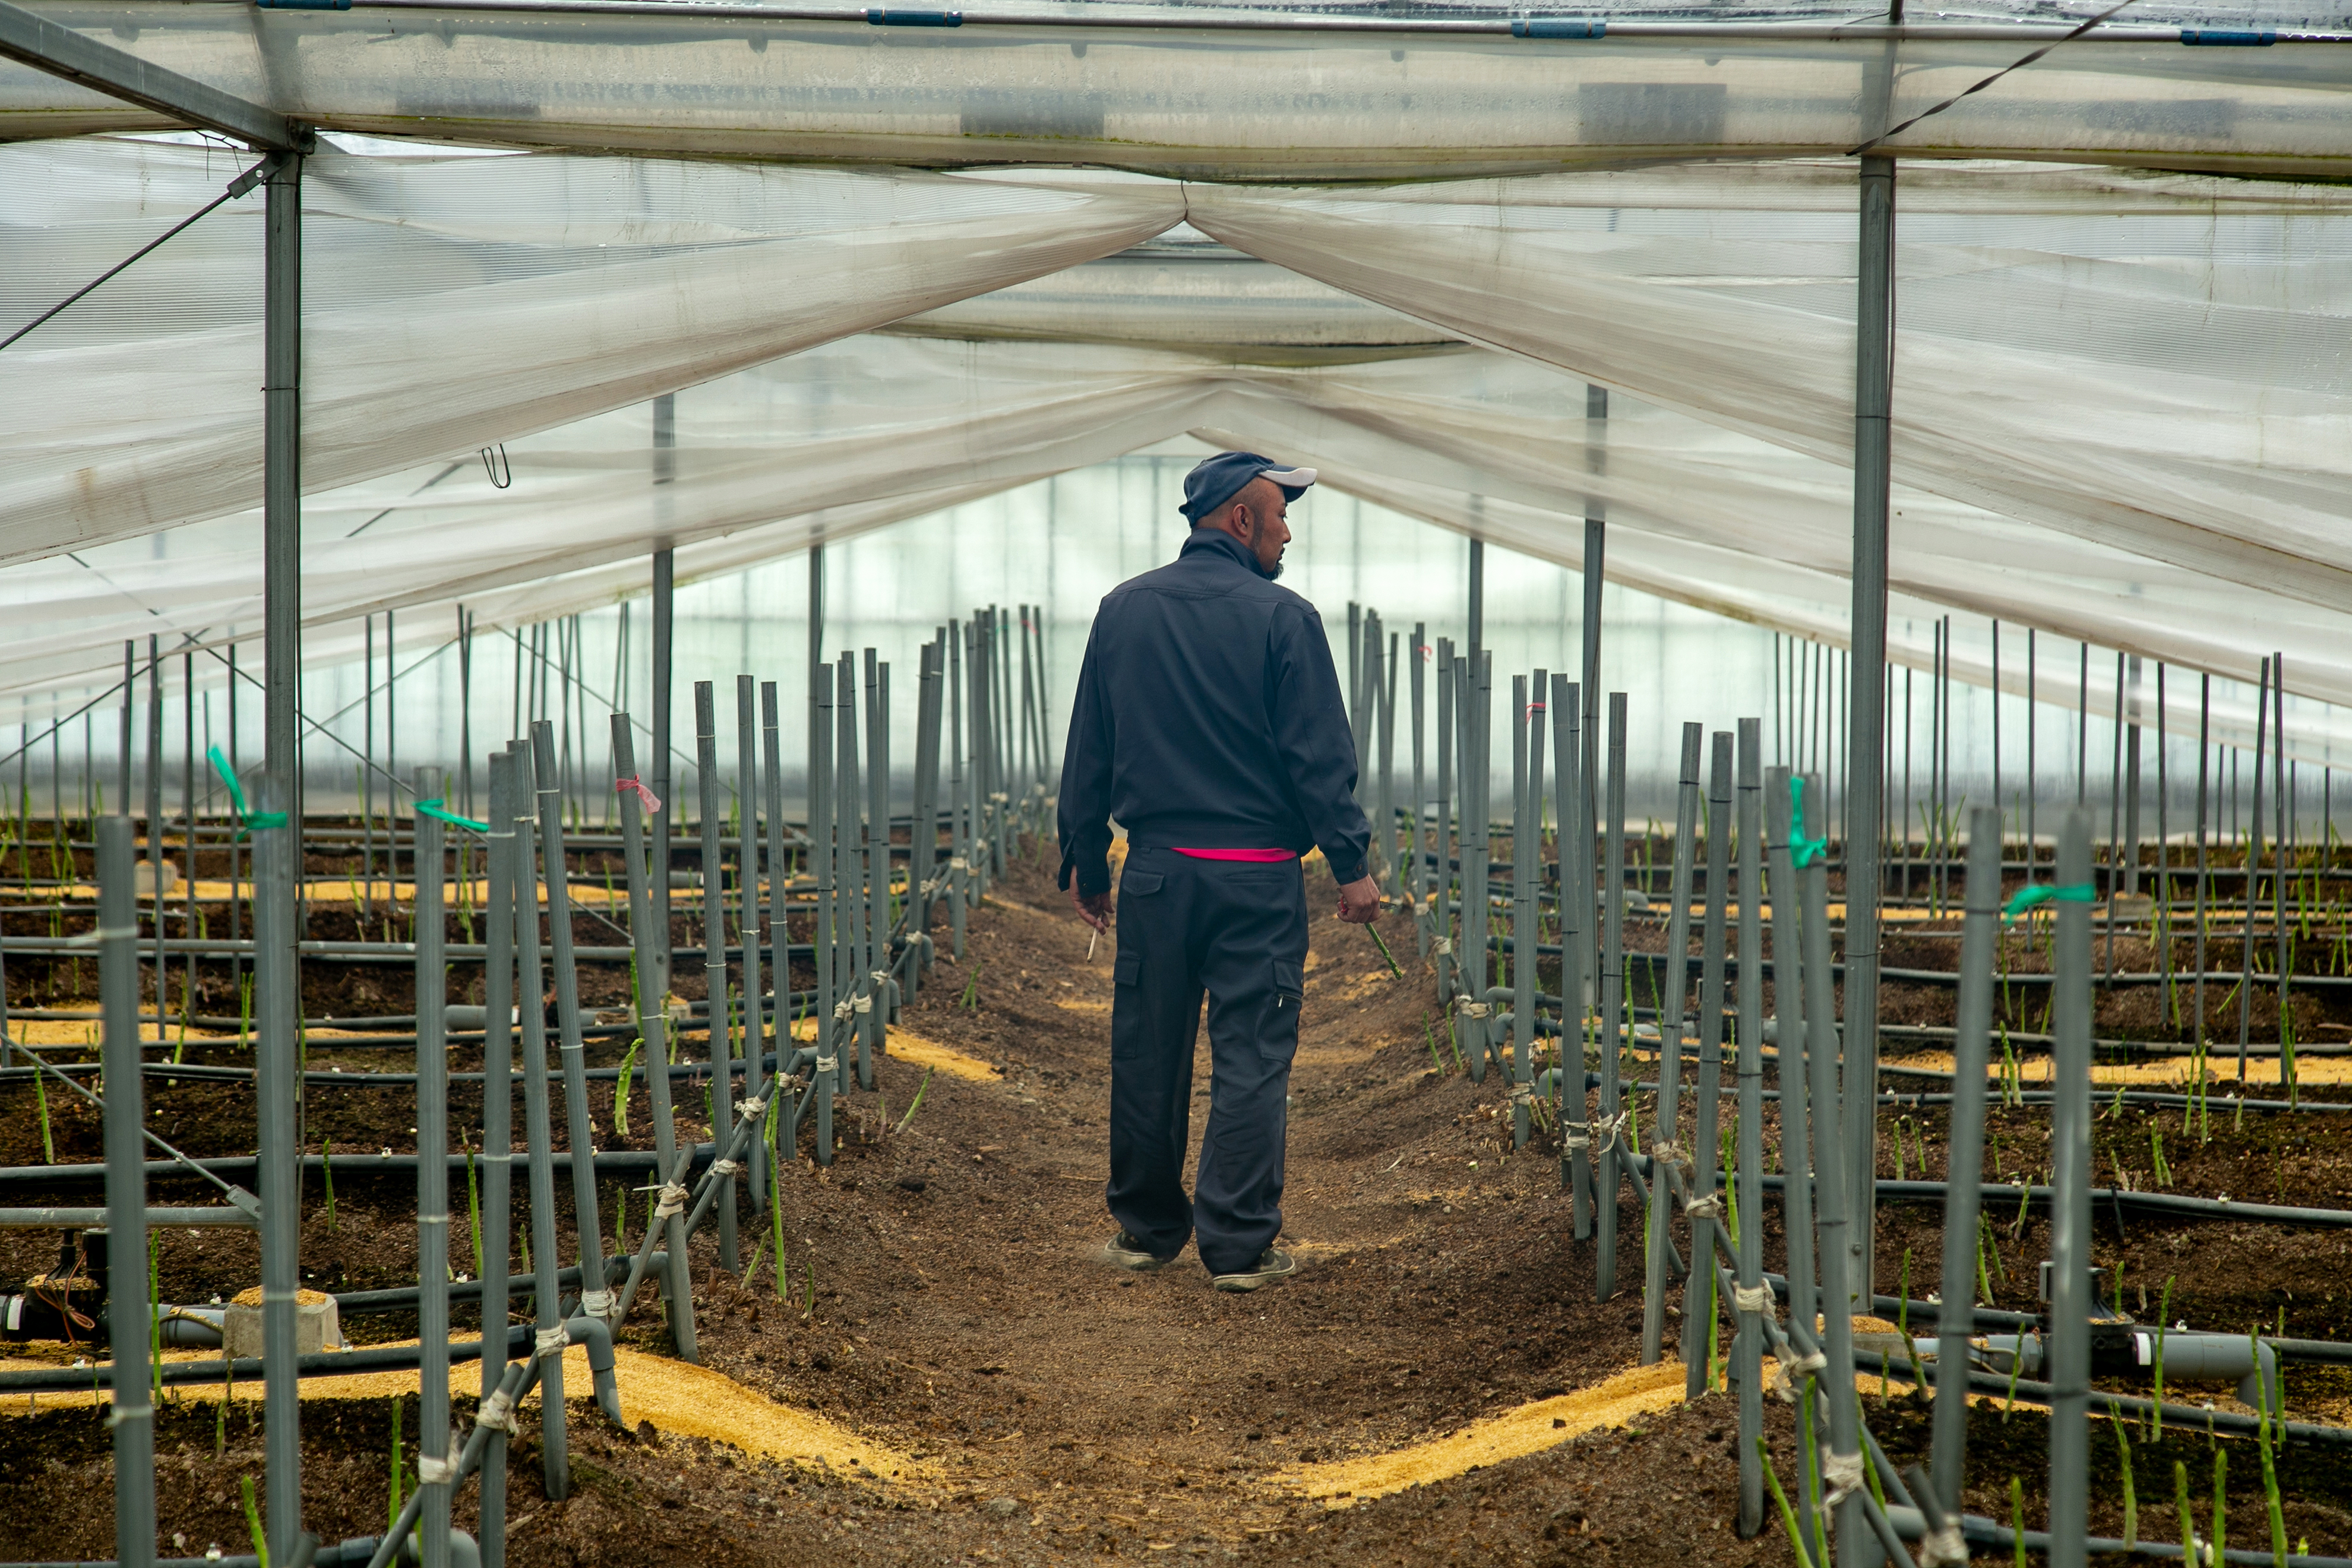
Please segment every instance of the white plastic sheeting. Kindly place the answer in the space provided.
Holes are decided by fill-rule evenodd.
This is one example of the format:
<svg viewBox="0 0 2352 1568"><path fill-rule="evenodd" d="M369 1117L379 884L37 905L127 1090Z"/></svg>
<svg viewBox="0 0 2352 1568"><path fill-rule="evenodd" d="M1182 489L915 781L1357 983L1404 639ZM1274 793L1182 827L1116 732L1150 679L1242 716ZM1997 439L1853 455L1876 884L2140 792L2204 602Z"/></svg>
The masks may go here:
<svg viewBox="0 0 2352 1568"><path fill-rule="evenodd" d="M2187 570L2336 610L2352 608L2352 579L2341 550L2352 505L2352 204L2332 188L2022 166L1966 169L1906 166L1900 182L1893 449L1897 480ZM1767 167L1709 165L1367 191L1187 188L1190 221L1232 245L1489 345L1538 359L1717 426L1838 463L1851 460L1856 217L1852 167L1799 163Z"/></svg>
<svg viewBox="0 0 2352 1568"><path fill-rule="evenodd" d="M461 599L493 626L634 595L656 542L679 542L688 571L719 572L1194 431L1278 449L1368 498L1574 565L1588 506L1612 519L1612 576L1689 603L1835 641L1850 530L1851 174L1810 165L1716 167L1380 191L1242 190L1047 171L959 176L716 167L547 157L320 162L308 332L310 441L304 598L317 627L394 605L429 625ZM2352 700L2343 578L2321 544L2343 522L2342 197L2333 190L2011 167L1906 173L1893 578L1906 616L1948 604L2242 678L2281 647L2296 692ZM0 653L0 691L32 692L104 675L127 628L214 637L257 624L258 439L256 237L225 211L5 356L0 500L16 559L188 519L160 556L127 542L0 573L0 602L42 609ZM13 184L9 310L27 313L202 200L236 164L184 146L89 143L0 153ZM1025 283L1017 279L1159 233L1182 216L1295 271L1169 243ZM678 450L658 483L642 399L679 385ZM503 440L515 485L493 489L474 448ZM1584 419L1586 376L1620 389L1605 425ZM779 357L801 342L895 319L895 328Z"/></svg>
<svg viewBox="0 0 2352 1568"><path fill-rule="evenodd" d="M2015 37L1877 37L1717 28L1702 37L1512 38L1500 8L1456 22L1488 34L1332 31L1327 16L1301 16L1297 30L1194 30L1185 5L1150 7L1179 26L1088 26L1086 6L1062 7L1069 21L1039 26L871 26L855 5L820 21L743 5L417 5L358 2L348 12L163 0L36 4L41 14L164 66L327 129L560 147L906 164L1091 163L1192 178L1302 181L1526 173L1641 158L1842 154L2015 61L2032 47ZM2268 47L2185 47L2177 29L2118 27L2131 41L2084 38L1908 131L1891 144L1911 156L2036 158L2247 172L2336 174L2352 159L2352 120L2341 113L2342 45L2282 42ZM156 118L22 67L0 65L0 137L49 137L158 125ZM1758 7L1743 14L1869 23L1871 14ZM2224 27L2276 26L2266 6L2236 8ZM1626 17L1632 6L1561 6L1576 17ZM1400 29L1423 18L1391 10L1368 18Z"/></svg>
<svg viewBox="0 0 2352 1568"><path fill-rule="evenodd" d="M513 486L499 490L471 456L316 496L306 508L305 605L315 626L346 628L360 613L396 607L412 637L439 640L461 601L488 630L642 595L650 539L679 539L681 578L715 575L1185 434L1317 465L1334 488L1572 568L1581 564L1583 500L1591 495L1610 515L1609 576L1658 595L1827 642L1843 639L1850 482L1835 466L1617 396L1603 431L1586 432L1580 383L1535 363L1471 348L1361 363L1247 365L1226 351L1183 353L1106 344L986 342L864 334L678 394L671 482L656 485L648 412L640 405L508 445ZM2352 617L2275 600L1911 490L1898 489L1892 550L1897 625L1952 605L2228 673L2284 647L2297 691L2352 701ZM0 573L0 603L41 607L35 636L0 646L0 695L105 680L129 629L215 641L258 626L258 519L245 516L178 531L157 555L142 541ZM314 662L349 640L348 629L308 647ZM1925 667L1928 647L1897 643L1895 658ZM1589 443L1608 454L1599 477L1582 471Z"/></svg>
<svg viewBox="0 0 2352 1568"><path fill-rule="evenodd" d="M1178 187L1115 176L1034 188L931 175L591 158L369 158L327 154L309 161L305 174L304 484L336 486L519 437L1126 247L1179 220ZM226 206L8 353L0 397L0 562L21 561L241 509L260 495L260 196ZM201 146L83 141L0 149L8 267L0 269L0 310L23 321L216 195L240 164Z"/></svg>

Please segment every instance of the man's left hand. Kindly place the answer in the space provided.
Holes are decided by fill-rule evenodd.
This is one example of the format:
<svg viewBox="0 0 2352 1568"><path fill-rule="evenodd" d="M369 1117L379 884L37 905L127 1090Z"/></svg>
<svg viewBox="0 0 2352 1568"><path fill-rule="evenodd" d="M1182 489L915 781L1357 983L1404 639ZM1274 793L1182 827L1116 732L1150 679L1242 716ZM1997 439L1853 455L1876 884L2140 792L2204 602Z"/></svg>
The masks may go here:
<svg viewBox="0 0 2352 1568"><path fill-rule="evenodd" d="M1374 879L1369 875L1339 887L1338 918L1345 923L1370 924L1377 921L1381 906L1380 891Z"/></svg>
<svg viewBox="0 0 2352 1568"><path fill-rule="evenodd" d="M1082 919L1097 932L1108 932L1113 909L1112 897L1108 889L1091 895L1082 894L1074 878L1068 889L1071 902Z"/></svg>

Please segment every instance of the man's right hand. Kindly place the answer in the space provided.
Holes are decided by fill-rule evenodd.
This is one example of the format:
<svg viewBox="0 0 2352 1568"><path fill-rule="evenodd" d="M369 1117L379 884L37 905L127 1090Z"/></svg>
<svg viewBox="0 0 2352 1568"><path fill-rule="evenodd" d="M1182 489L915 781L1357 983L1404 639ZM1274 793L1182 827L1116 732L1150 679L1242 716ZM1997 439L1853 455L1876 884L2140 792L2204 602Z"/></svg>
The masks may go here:
<svg viewBox="0 0 2352 1568"><path fill-rule="evenodd" d="M1339 887L1338 918L1345 923L1370 924L1378 919L1381 905L1380 891L1374 879L1367 876Z"/></svg>
<svg viewBox="0 0 2352 1568"><path fill-rule="evenodd" d="M1108 889L1091 895L1082 894L1074 877L1068 888L1070 900L1082 920L1097 932L1108 932L1113 910L1112 896Z"/></svg>

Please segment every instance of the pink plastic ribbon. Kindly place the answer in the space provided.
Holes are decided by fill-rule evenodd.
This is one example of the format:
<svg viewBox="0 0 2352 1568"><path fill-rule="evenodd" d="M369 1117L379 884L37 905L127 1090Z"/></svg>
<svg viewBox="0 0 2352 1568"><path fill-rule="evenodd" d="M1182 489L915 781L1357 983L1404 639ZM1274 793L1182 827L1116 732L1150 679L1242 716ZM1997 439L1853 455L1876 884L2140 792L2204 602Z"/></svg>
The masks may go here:
<svg viewBox="0 0 2352 1568"><path fill-rule="evenodd" d="M662 802L637 776L616 779L614 785L616 793L628 793L633 791L637 796L644 810L648 814L658 813L662 808Z"/></svg>

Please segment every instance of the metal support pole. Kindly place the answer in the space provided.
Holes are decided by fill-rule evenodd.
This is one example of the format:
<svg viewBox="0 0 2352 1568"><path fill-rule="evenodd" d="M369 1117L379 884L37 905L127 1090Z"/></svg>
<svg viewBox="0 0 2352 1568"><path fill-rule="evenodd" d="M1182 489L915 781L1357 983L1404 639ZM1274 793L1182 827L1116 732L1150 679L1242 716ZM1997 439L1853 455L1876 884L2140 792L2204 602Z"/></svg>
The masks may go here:
<svg viewBox="0 0 2352 1568"><path fill-rule="evenodd" d="M1582 616L1580 625L1583 757L1580 795L1583 805L1580 839L1587 847L1580 858L1586 873L1579 894L1590 902L1596 895L1591 878L1591 847L1598 837L1601 816L1601 658L1606 535L1605 505L1596 493L1585 498L1583 548L1581 557ZM1605 387L1588 385L1585 396L1587 471L1597 477L1606 476L1608 395ZM1605 918L1580 921L1584 947L1580 967L1590 989L1580 1004L1589 1008L1597 1001L1601 973L1595 961L1598 942Z"/></svg>
<svg viewBox="0 0 2352 1568"><path fill-rule="evenodd" d="M299 1386L296 1375L299 1215L296 1104L300 1012L296 890L300 860L301 782L299 777L300 552L300 383L301 158L285 153L273 161L266 181L264 446L265 777L260 794L263 809L285 814L286 826L256 831L256 993L264 1301L266 1539L272 1561L292 1563L301 1549L301 1512Z"/></svg>
<svg viewBox="0 0 2352 1568"><path fill-rule="evenodd" d="M151 1401L149 1268L140 1033L134 847L131 819L127 815L106 816L97 824L100 959L105 1078L104 1124L109 1253L109 1315L113 1375L110 1425L113 1432L116 1559L127 1568L145 1568L155 1561L154 1409Z"/></svg>
<svg viewBox="0 0 2352 1568"><path fill-rule="evenodd" d="M1851 625L1852 679L1848 682L1847 776L1843 840L1846 911L1843 1056L1846 1112L1843 1131L1852 1194L1851 1268L1855 1287L1866 1303L1874 1289L1874 1278L1880 873L1885 721L1888 521L1891 482L1891 380L1894 346L1895 163L1890 156L1861 159Z"/></svg>
<svg viewBox="0 0 2352 1568"><path fill-rule="evenodd" d="M447 1145L448 1090L445 1015L446 975L443 909L443 824L420 811L414 820L415 1011L416 1018L417 1213L420 1367L418 1474L425 1489L421 1539L423 1568L448 1568L452 1488L444 1478L449 1459L449 1237ZM415 798L428 799L435 791L431 769L419 769Z"/></svg>
<svg viewBox="0 0 2352 1568"><path fill-rule="evenodd" d="M835 837L833 671L830 666L813 659L808 673L812 713L808 817L811 867L816 885L813 948L816 1058L810 1089L814 1100L814 1157L821 1166L833 1161L832 1112L836 1079L839 1027L834 1016L840 994L836 985L837 853ZM960 895L950 906L960 917L962 907Z"/></svg>
<svg viewBox="0 0 2352 1568"><path fill-rule="evenodd" d="M1812 1161L1808 1135L1805 1008L1799 893L1790 845L1792 818L1790 768L1775 766L1764 773L1765 851L1769 868L1774 1015L1772 1027L1777 1043L1776 1079L1780 1094L1783 1229L1788 1241L1786 1273L1790 1314L1801 1324L1813 1324L1819 1310L1815 1282Z"/></svg>
<svg viewBox="0 0 2352 1568"><path fill-rule="evenodd" d="M1456 727L1454 712L1459 680L1451 639L1441 637L1436 646L1435 895L1432 910L1433 944L1439 1005L1448 1006L1458 989L1459 960L1453 938L1454 902L1454 777L1455 773Z"/></svg>

